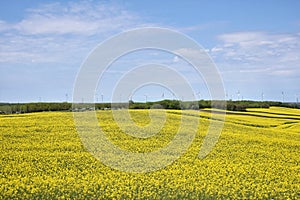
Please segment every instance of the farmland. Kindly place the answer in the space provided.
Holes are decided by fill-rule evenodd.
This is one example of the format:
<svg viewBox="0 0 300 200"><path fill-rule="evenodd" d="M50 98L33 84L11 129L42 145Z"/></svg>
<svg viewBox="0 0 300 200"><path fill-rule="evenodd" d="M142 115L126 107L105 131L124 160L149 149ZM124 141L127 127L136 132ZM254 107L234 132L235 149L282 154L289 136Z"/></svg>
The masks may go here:
<svg viewBox="0 0 300 200"><path fill-rule="evenodd" d="M234 199L300 199L300 110L288 108L273 107L263 109L256 108L248 109L247 113L230 111L226 118L222 132L217 144L209 154L202 160L197 157L199 151L208 128L211 116L209 112L166 110L166 120L162 129L155 135L146 139L134 137L123 133L114 120L111 110L105 110L97 111L97 116L102 129L110 140L121 148L133 152L150 152L161 148L169 143L180 126L179 122L182 116L187 118L200 120L196 135L191 145L179 159L162 169L146 173L130 173L113 169L105 165L90 154L82 143L75 126L72 112L50 112L4 115L0 115L1 158L0 163L1 168L0 183L0 199L55 198L130 199L172 199L176 198L201 199L229 198ZM140 126L144 126L150 123L149 110L129 110L130 114L134 122Z"/></svg>

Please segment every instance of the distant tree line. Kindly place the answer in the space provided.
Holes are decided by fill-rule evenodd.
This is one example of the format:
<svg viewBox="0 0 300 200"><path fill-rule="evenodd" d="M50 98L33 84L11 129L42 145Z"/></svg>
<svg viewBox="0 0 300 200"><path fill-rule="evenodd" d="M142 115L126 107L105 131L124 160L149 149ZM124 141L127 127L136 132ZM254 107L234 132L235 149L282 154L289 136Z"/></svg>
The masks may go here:
<svg viewBox="0 0 300 200"><path fill-rule="evenodd" d="M71 109L72 105L71 103L62 102L60 103L46 103L42 102L44 103L17 103L19 104L1 103L0 106L0 113L4 114L23 113L39 112L48 111L67 111Z"/></svg>
<svg viewBox="0 0 300 200"><path fill-rule="evenodd" d="M172 109L195 110L207 108L212 108L226 109L232 111L246 111L247 108L268 108L271 106L276 106L292 108L300 108L300 104L294 103L286 103L270 101L217 101L204 100L196 101L190 101L168 100L160 100L162 101L150 102L136 102L130 101L127 103L104 103L88 104L80 103L72 105L72 103L63 102L59 103L45 103L47 102L39 103L0 103L0 114L27 113L35 112L54 111L81 111L90 110L123 109L127 108L132 109Z"/></svg>
<svg viewBox="0 0 300 200"><path fill-rule="evenodd" d="M208 108L215 108L224 109L232 111L246 111L247 108L268 108L272 106L276 106L292 108L300 108L300 104L294 103L286 103L271 101L251 101L247 100L241 101L212 101L208 100L192 101L184 101L184 102L176 100L161 100L163 101L153 102L141 103L137 102L137 103L130 101L129 104L129 108L134 109L148 109L152 108L175 109L195 109L193 110Z"/></svg>

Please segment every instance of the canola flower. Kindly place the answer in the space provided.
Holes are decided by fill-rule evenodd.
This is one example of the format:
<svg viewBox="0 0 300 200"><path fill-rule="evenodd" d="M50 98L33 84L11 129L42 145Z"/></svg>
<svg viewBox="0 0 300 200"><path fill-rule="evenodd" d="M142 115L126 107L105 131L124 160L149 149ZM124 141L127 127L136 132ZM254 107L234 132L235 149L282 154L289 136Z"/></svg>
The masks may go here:
<svg viewBox="0 0 300 200"><path fill-rule="evenodd" d="M177 160L172 164L158 171L147 173L128 173L115 170L107 167L89 153L82 144L78 136L71 113L65 112L50 112L13 115L0 115L1 158L0 163L1 170L0 181L0 199L27 199L31 198L52 199L300 199L300 119L291 119L300 116L299 110L282 108L272 108L268 109L252 109L248 112L265 116L261 117L237 115L227 115L223 131L217 144L206 158L202 159L197 158L198 153L209 124L210 117L209 113L193 111L179 111L167 110L166 121L163 128L154 136L144 139L125 134L114 120L111 111L97 111L99 124L113 143L124 149L134 152L150 152L165 146L171 141L179 127L179 122L181 115L199 118L200 124L196 137L188 150ZM130 110L133 121L142 126L147 125L150 121L147 110Z"/></svg>

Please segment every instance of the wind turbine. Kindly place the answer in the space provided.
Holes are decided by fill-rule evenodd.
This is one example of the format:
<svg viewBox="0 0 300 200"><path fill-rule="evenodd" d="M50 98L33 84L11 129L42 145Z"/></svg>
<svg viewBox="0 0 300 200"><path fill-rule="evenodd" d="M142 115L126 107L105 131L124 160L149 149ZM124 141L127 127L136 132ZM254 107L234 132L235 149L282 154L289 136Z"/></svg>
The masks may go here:
<svg viewBox="0 0 300 200"><path fill-rule="evenodd" d="M237 93L238 97L238 102L240 99L240 93L239 89Z"/></svg>
<svg viewBox="0 0 300 200"><path fill-rule="evenodd" d="M198 96L199 100L201 100L201 94L199 90L196 95Z"/></svg>
<svg viewBox="0 0 300 200"><path fill-rule="evenodd" d="M96 103L98 103L98 94L97 93L95 94L96 98Z"/></svg>

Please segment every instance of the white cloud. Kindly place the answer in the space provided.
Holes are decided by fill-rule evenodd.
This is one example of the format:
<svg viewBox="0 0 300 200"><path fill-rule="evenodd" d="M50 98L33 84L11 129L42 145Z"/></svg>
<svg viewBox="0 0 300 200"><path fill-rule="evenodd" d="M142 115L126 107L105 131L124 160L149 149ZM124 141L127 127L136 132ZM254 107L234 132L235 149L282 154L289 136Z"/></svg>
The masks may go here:
<svg viewBox="0 0 300 200"><path fill-rule="evenodd" d="M268 67L264 68L258 69L255 68L253 69L249 68L251 69L244 69L240 70L240 72L245 73L260 73L264 72L262 73L268 72L272 70L272 68Z"/></svg>
<svg viewBox="0 0 300 200"><path fill-rule="evenodd" d="M261 40L263 37L263 33L259 32L237 32L239 33L224 34L217 37L225 43L240 43L240 44L244 42L252 42L256 40Z"/></svg>
<svg viewBox="0 0 300 200"><path fill-rule="evenodd" d="M270 72L272 75L277 75L281 76L284 75L282 76L291 75L295 72L292 70L274 70Z"/></svg>
<svg viewBox="0 0 300 200"><path fill-rule="evenodd" d="M223 43L221 47L213 47L216 48L224 48L224 52L230 50L236 52L236 53L241 52L249 54L253 54L257 55L259 54L263 55L267 54L276 55L280 55L286 52L293 52L300 48L300 38L299 34L270 34L262 32L243 32L239 33L226 34L222 35L218 37Z"/></svg>
<svg viewBox="0 0 300 200"><path fill-rule="evenodd" d="M28 16L20 22L14 25L14 28L26 34L81 34L90 35L98 33L112 31L124 28L124 27L131 26L133 21L138 19L133 15L120 8L109 6L109 5L85 2L79 2L77 3L70 3L65 6L59 3L48 4L38 9L31 9Z"/></svg>
<svg viewBox="0 0 300 200"><path fill-rule="evenodd" d="M211 50L211 52L218 52L223 50L223 48L217 47L213 47Z"/></svg>
<svg viewBox="0 0 300 200"><path fill-rule="evenodd" d="M177 63L179 60L178 56L174 56L173 61L175 63Z"/></svg>
<svg viewBox="0 0 300 200"><path fill-rule="evenodd" d="M88 1L83 1L79 2L57 3L46 4L37 8L27 10L27 15L21 20L15 23L9 23L4 21L0 21L0 44L1 48L0 55L0 63L24 63L34 61L38 63L53 62L67 63L77 61L79 64L95 46L108 36L126 29L143 25L137 16L114 4L100 3Z"/></svg>
<svg viewBox="0 0 300 200"><path fill-rule="evenodd" d="M208 52L204 49L199 49L201 48L194 49L194 47L190 47L192 48L181 48L176 50L176 51L174 52L178 54L186 57L189 58L199 59L202 55L202 57L207 54L205 53Z"/></svg>
<svg viewBox="0 0 300 200"><path fill-rule="evenodd" d="M281 75L286 76L298 74L300 76L299 70L300 68L300 34L288 34L290 33L282 34L272 34L265 32L237 32L239 33L234 33L219 35L218 39L223 43L211 49L211 53L216 62L222 65L221 62L231 66L231 68L241 72L254 73L262 72L271 75ZM265 71L265 68L270 69Z"/></svg>
<svg viewBox="0 0 300 200"><path fill-rule="evenodd" d="M9 24L2 20L0 20L0 32L5 31L10 29L10 28Z"/></svg>

